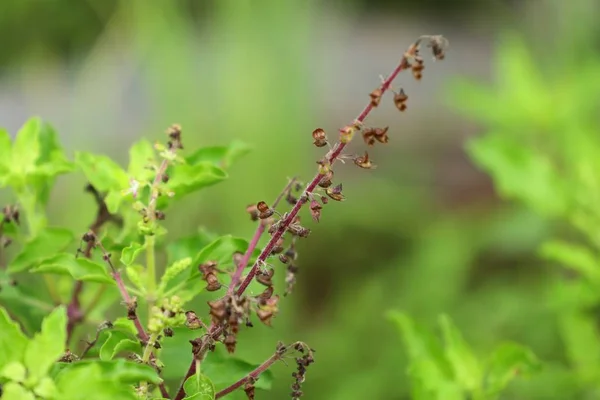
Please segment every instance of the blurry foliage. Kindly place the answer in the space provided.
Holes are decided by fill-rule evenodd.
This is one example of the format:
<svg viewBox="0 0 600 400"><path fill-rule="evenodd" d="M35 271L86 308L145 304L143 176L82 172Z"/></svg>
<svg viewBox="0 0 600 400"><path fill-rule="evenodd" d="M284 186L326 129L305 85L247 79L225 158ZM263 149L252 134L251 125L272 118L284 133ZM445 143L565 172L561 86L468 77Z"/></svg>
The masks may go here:
<svg viewBox="0 0 600 400"><path fill-rule="evenodd" d="M466 81L458 81L451 92L451 101L471 118L485 125L486 133L469 141L466 149L477 165L493 177L499 194L510 199L515 199L536 212L541 218L556 223L555 235L563 238L545 242L540 249L541 256L563 267L559 269L548 269L549 276L545 296L536 300L547 304L555 319L555 329L562 343L545 358L552 365L536 379L537 385L515 385L515 392L526 398L596 398L600 392L600 335L598 329L598 310L600 306L599 260L600 244L600 123L597 107L600 102L600 58L593 48L591 41L572 43L562 38L553 44L547 43L538 49L529 45L516 33L507 33L502 36L494 61L496 83L492 88ZM542 390L543 382L557 382L551 394ZM556 55L576 49L578 56L565 58ZM578 26L577 36L581 37L582 26ZM540 345L531 343L534 348Z"/></svg>

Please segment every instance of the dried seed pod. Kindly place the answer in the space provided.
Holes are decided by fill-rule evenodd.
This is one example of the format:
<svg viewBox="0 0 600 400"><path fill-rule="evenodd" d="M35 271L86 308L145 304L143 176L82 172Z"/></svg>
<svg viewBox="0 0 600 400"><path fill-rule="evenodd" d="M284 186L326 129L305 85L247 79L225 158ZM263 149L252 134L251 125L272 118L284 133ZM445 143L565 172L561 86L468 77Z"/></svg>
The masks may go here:
<svg viewBox="0 0 600 400"><path fill-rule="evenodd" d="M424 63L422 58L418 56L415 56L414 59L414 63L413 63L411 68L412 72L413 75L416 80L421 80L422 76L422 72L425 68Z"/></svg>
<svg viewBox="0 0 600 400"><path fill-rule="evenodd" d="M132 297L129 302L125 303L125 304L127 308L127 317L129 320L133 320L137 319L136 311L137 307L137 297Z"/></svg>
<svg viewBox="0 0 600 400"><path fill-rule="evenodd" d="M236 252L233 253L232 258L234 265L238 267L240 266L242 262L244 257L244 253L236 251Z"/></svg>
<svg viewBox="0 0 600 400"><path fill-rule="evenodd" d="M330 186L331 186L334 173L333 170L329 169L326 174L325 173L319 182L318 185L323 188L327 188Z"/></svg>
<svg viewBox="0 0 600 400"><path fill-rule="evenodd" d="M288 192L286 196L286 202L291 205L295 205L298 201L298 199L290 192Z"/></svg>
<svg viewBox="0 0 600 400"><path fill-rule="evenodd" d="M210 314L212 318L214 324L218 324L222 323L227 317L228 313L227 306L225 299L220 299L216 300L207 302L209 306L210 310Z"/></svg>
<svg viewBox="0 0 600 400"><path fill-rule="evenodd" d="M256 204L250 204L252 205L248 205L246 209L247 212L250 216L252 221L257 221L259 218L259 212L257 207Z"/></svg>
<svg viewBox="0 0 600 400"><path fill-rule="evenodd" d="M397 93L395 93L394 98L394 103L397 108L401 111L405 111L407 107L406 102L408 100L408 96L405 93L403 89L402 89Z"/></svg>
<svg viewBox="0 0 600 400"><path fill-rule="evenodd" d="M271 298L273 294L274 290L274 287L272 286L268 286L261 294L257 296L257 300L260 302L263 302Z"/></svg>
<svg viewBox="0 0 600 400"><path fill-rule="evenodd" d="M310 203L310 210L312 218L317 222L319 222L321 215L321 213L322 205L317 202L316 200L312 200Z"/></svg>
<svg viewBox="0 0 600 400"><path fill-rule="evenodd" d="M172 328L168 327L164 329L163 332L166 338L167 337L172 337L174 334L174 332Z"/></svg>
<svg viewBox="0 0 600 400"><path fill-rule="evenodd" d="M354 158L354 163L361 168L366 169L375 169L376 165L372 163L367 152L365 150L364 156L359 156Z"/></svg>
<svg viewBox="0 0 600 400"><path fill-rule="evenodd" d="M379 104L380 103L383 92L381 88L377 88L370 93L371 103L370 103L372 107L377 107Z"/></svg>
<svg viewBox="0 0 600 400"><path fill-rule="evenodd" d="M234 353L235 351L237 341L235 335L230 333L225 336L225 338L223 342L226 347L227 351L230 353Z"/></svg>
<svg viewBox="0 0 600 400"><path fill-rule="evenodd" d="M260 270L256 273L255 278L258 282L266 286L271 286L273 285L272 278L274 275L275 270L271 268L265 271Z"/></svg>
<svg viewBox="0 0 600 400"><path fill-rule="evenodd" d="M185 312L186 320L185 325L190 329L194 330L202 328L204 324L202 322L200 318L198 317L194 311L187 311Z"/></svg>
<svg viewBox="0 0 600 400"><path fill-rule="evenodd" d="M341 183L337 185L336 186L327 188L326 190L326 194L332 199L337 201L341 201L345 200L345 197L342 192L342 185Z"/></svg>
<svg viewBox="0 0 600 400"><path fill-rule="evenodd" d="M250 378L245 384L244 387L244 391L246 395L248 400L255 400L255 390L254 379Z"/></svg>
<svg viewBox="0 0 600 400"><path fill-rule="evenodd" d="M3 222L8 223L14 222L17 225L21 224L20 223L20 214L18 209L16 206L6 205L2 210L3 216L4 214Z"/></svg>
<svg viewBox="0 0 600 400"><path fill-rule="evenodd" d="M376 140L375 141L374 132L375 132L374 128L369 128L362 131L362 136L364 141L368 146L372 146L374 145Z"/></svg>
<svg viewBox="0 0 600 400"><path fill-rule="evenodd" d="M428 46L432 48L433 55L436 60L443 60L445 57L445 50L448 46L448 40L440 35L431 36Z"/></svg>
<svg viewBox="0 0 600 400"><path fill-rule="evenodd" d="M327 204L329 200L328 197L322 196L321 197L321 201L324 205Z"/></svg>
<svg viewBox="0 0 600 400"><path fill-rule="evenodd" d="M283 243L284 245L284 241L283 237L281 238L279 238L277 242L275 244L271 252L271 255L275 255L280 253L284 250Z"/></svg>
<svg viewBox="0 0 600 400"><path fill-rule="evenodd" d="M389 139L387 134L389 127L387 126L383 128L375 128L374 133L374 138L379 142L385 144L386 142L387 144Z"/></svg>
<svg viewBox="0 0 600 400"><path fill-rule="evenodd" d="M270 217L274 214L274 210L269 207L264 201L259 201L256 206L259 213L258 217L261 219L265 219Z"/></svg>
<svg viewBox="0 0 600 400"><path fill-rule="evenodd" d="M298 223L293 223L288 226L287 229L292 235L297 236L304 238L308 237L311 231L309 229L302 226Z"/></svg>
<svg viewBox="0 0 600 400"><path fill-rule="evenodd" d="M288 256L285 254L280 254L279 257L280 262L284 263L282 264L286 264L290 261Z"/></svg>
<svg viewBox="0 0 600 400"><path fill-rule="evenodd" d="M208 273L205 277L205 279L207 283L206 290L210 292L216 291L220 289L222 286L217 277L216 274L212 273Z"/></svg>
<svg viewBox="0 0 600 400"><path fill-rule="evenodd" d="M165 213L161 211L157 210L156 212L155 210L155 218L158 220L164 220L166 217Z"/></svg>
<svg viewBox="0 0 600 400"><path fill-rule="evenodd" d="M317 128L312 132L312 136L314 140L313 143L316 147L321 147L326 146L328 142L327 139L325 131L321 128Z"/></svg>

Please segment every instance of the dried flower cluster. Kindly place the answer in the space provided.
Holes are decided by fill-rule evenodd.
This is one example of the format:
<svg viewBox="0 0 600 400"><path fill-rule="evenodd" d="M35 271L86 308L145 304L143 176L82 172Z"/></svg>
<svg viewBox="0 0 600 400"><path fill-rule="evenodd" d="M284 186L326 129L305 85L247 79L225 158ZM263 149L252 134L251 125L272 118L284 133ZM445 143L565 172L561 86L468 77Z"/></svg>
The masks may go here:
<svg viewBox="0 0 600 400"><path fill-rule="evenodd" d="M290 182L272 206L263 200L248 206L246 210L252 220L260 223L246 253L233 255L236 267L225 296L209 302L211 322L207 335L192 341L195 361L190 366L186 378L194 373L198 361L203 359L207 351L214 349L214 341L222 341L230 352L234 352L241 323L251 328L251 317L254 313L262 323L270 325L278 310L279 295L274 294L273 277L277 270L269 263L275 256L287 267L285 295L291 292L298 271L296 246L297 240L308 237L312 231L302 223L299 213L304 204L308 204L312 218L316 223L321 220L324 208L330 201L339 202L346 200L341 182L335 182L333 166L336 161L350 159L360 169L373 169L377 167L366 150L360 155L344 154L345 147L357 134L361 135L366 145L370 147L377 143L384 144L389 143L389 127L367 127L363 122L373 109L381 105L384 94L388 91L393 92L393 104L400 111L406 111L408 96L403 89L395 90L391 87L393 81L400 72L410 69L414 78L418 80L422 79L425 66L420 51L421 44L426 42L436 60L444 60L444 52L448 42L442 36L423 36L407 49L398 65L387 78L383 79L381 85L370 93L368 104L352 123L340 129L337 141L333 142L322 127L312 131L312 144L318 148L327 148L327 152L317 163L317 174L305 187L294 179ZM261 373L290 349L282 344L275 354L255 371L217 394L217 399L238 388L243 388L249 399L255 399L254 383ZM295 381L292 387L292 399L299 399L302 395L301 386L305 379L307 367L314 362L313 350L303 344L296 344L293 349L303 354L296 358L297 370L293 375ZM217 269L216 263L210 262L198 266L209 291L216 291L224 286L219 282L218 275L225 273ZM245 276L244 272L261 236L265 230L270 235L270 239ZM267 288L260 295L250 296L245 294L247 287L254 280ZM292 206L291 210L282 214L275 209L282 197ZM182 385L175 399L180 400L186 395ZM189 325L199 327L194 313Z"/></svg>

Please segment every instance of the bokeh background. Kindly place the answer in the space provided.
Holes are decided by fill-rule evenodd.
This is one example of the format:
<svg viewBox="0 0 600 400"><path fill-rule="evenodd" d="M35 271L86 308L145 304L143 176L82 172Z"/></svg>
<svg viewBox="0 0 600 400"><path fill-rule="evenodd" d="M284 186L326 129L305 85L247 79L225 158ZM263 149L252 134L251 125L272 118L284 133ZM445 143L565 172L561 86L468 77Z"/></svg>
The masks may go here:
<svg viewBox="0 0 600 400"><path fill-rule="evenodd" d="M577 56L569 53L547 54L551 46L561 42L564 50L593 36L598 8L595 1L380 0L326 1L307 0L129 1L109 0L1 0L0 5L0 124L13 134L32 114L41 116L56 128L66 149L106 153L126 165L128 146L143 135L157 140L172 122L183 125L187 148L243 140L255 149L232 168L229 180L189 198L169 213L167 225L174 239L197 231L199 227L249 238L254 229L245 212L246 204L274 198L293 174L310 180L321 153L311 145L310 132L318 126L331 133L352 120L368 99L367 95L397 62L408 45L421 34L443 34L451 43L444 62L427 61L422 82L415 82L408 73L397 80L410 97L407 113L399 113L390 101L383 103L368 121L373 126L390 126L390 144L370 150L378 169L366 172L347 165L336 170L348 201L328 207L308 240L301 242L299 282L293 295L286 298L273 328L257 327L240 334L239 355L255 363L270 355L276 341L304 340L317 350L317 361L309 371L304 389L307 399L408 399L407 360L398 331L385 317L386 310L405 311L423 324L434 326L439 313L449 314L478 354L486 354L501 340L514 340L531 347L548 366L538 377L512 385L506 399L573 399L568 379L564 378L565 355L547 295L549 266L536 257L536 247L557 228L518 203L499 200L491 180L474 166L463 148L468 139L484 132L484 125L456 110L467 99L450 85L459 77L485 83L491 81L500 60L495 56L499 36L508 31L521 35L540 56L539 68L552 67L552 59ZM84 178L79 174L60 178L50 201L50 220L83 231L94 215L94 202L83 193ZM288 397L293 367L276 366L274 390L261 398L279 399ZM189 347L169 358L183 371L189 361ZM364 144L356 142L352 151L363 151ZM205 310L201 300L194 308Z"/></svg>

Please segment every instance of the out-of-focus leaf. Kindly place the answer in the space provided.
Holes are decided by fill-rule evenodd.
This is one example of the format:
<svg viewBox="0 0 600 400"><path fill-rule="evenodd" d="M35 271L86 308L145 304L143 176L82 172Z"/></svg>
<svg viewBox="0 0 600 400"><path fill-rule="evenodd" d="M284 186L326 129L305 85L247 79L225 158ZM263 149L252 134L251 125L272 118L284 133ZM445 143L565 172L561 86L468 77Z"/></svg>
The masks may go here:
<svg viewBox="0 0 600 400"><path fill-rule="evenodd" d="M17 323L11 319L4 308L0 307L0 332L3 332L0 335L0 371L7 365L12 362L19 362L23 360L28 341L28 338L23 333Z"/></svg>
<svg viewBox="0 0 600 400"><path fill-rule="evenodd" d="M514 343L506 343L499 346L492 355L488 363L485 381L485 394L491 398L494 398L508 385L511 380L517 376L526 376L532 373L537 372L541 369L541 364L537 358L530 349Z"/></svg>
<svg viewBox="0 0 600 400"><path fill-rule="evenodd" d="M235 162L247 154L251 151L251 147L244 143L239 141L235 141L226 146L220 146L204 147L199 149L191 155L185 158L189 164L194 165L199 163L208 162L220 168L227 169Z"/></svg>
<svg viewBox="0 0 600 400"><path fill-rule="evenodd" d="M561 263L563 267L571 269L579 273L591 282L596 284L600 284L600 265L596 256L590 249L576 244L563 242L563 241L554 240L543 244L540 250L540 255L545 258Z"/></svg>
<svg viewBox="0 0 600 400"><path fill-rule="evenodd" d="M559 325L560 333L566 349L567 356L570 362L576 369L578 375L583 379L592 379L598 375L598 365L600 362L600 336L598 333L596 320L594 316L584 312L576 310L563 310L559 316Z"/></svg>
<svg viewBox="0 0 600 400"><path fill-rule="evenodd" d="M129 180L126 172L120 166L107 156L94 154L85 152L77 152L75 156L75 162L82 170L86 178L97 190L102 192L110 190L121 190L127 188Z"/></svg>
<svg viewBox="0 0 600 400"><path fill-rule="evenodd" d="M68 275L72 277L76 280L112 284L115 282L107 272L107 267L90 259L78 257L69 253L62 253L45 260L38 266L31 269L30 272L35 273L50 273L62 275Z"/></svg>
<svg viewBox="0 0 600 400"><path fill-rule="evenodd" d="M40 232L37 236L25 243L18 255L10 263L7 270L12 273L25 270L35 264L55 255L63 250L74 240L74 236L72 232L63 228L48 227Z"/></svg>
<svg viewBox="0 0 600 400"><path fill-rule="evenodd" d="M456 377L464 388L470 391L478 390L481 386L482 382L482 372L478 361L458 330L447 315L440 316L440 324L445 344L445 352L447 360L451 363Z"/></svg>
<svg viewBox="0 0 600 400"><path fill-rule="evenodd" d="M139 352L140 350L140 344L138 340L134 340L134 337L122 331L116 330L109 330L107 339L100 348L99 353L100 359L104 361L112 360L120 352L124 351Z"/></svg>
<svg viewBox="0 0 600 400"><path fill-rule="evenodd" d="M160 283L158 287L158 293L163 293L166 289L168 284L175 278L190 267L192 264L192 257L187 257L177 261L168 266L165 271L161 278Z"/></svg>
<svg viewBox="0 0 600 400"><path fill-rule="evenodd" d="M156 162L155 157L155 151L152 143L145 139L142 139L132 145L129 152L129 159L128 172L130 176L140 181L151 180L157 173L147 166L152 166Z"/></svg>
<svg viewBox="0 0 600 400"><path fill-rule="evenodd" d="M179 198L190 193L197 191L206 187L211 186L224 180L228 177L227 173L222 169L208 162L205 162L192 165L188 164L178 165L174 169L166 186L175 193L175 196Z"/></svg>
<svg viewBox="0 0 600 400"><path fill-rule="evenodd" d="M215 400L215 386L211 380L205 375L197 371L193 376L189 377L184 384L184 388L186 393L184 400Z"/></svg>
<svg viewBox="0 0 600 400"><path fill-rule="evenodd" d="M564 186L548 157L522 145L499 133L488 133L469 142L467 150L476 163L487 172L491 174L500 193L507 197L521 200L540 213L555 216L565 213L568 200Z"/></svg>
<svg viewBox="0 0 600 400"><path fill-rule="evenodd" d="M11 157L11 140L9 135L7 131L3 129L0 129L0 187L2 187L6 184L5 181L10 169Z"/></svg>
<svg viewBox="0 0 600 400"><path fill-rule="evenodd" d="M21 385L17 383L13 382L8 382L2 386L2 395L1 400L35 400L34 394L26 389Z"/></svg>
<svg viewBox="0 0 600 400"><path fill-rule="evenodd" d="M16 136L12 146L11 159L11 168L14 173L24 175L35 170L35 164L40 154L39 132L40 132L42 122L37 116L30 119L21 127Z"/></svg>
<svg viewBox="0 0 600 400"><path fill-rule="evenodd" d="M65 327L67 320L66 309L64 306L60 306L50 313L42 322L41 332L35 334L33 338L29 343L25 352L24 363L28 370L28 379L32 379L35 382L44 377L51 367L65 351L66 333Z"/></svg>

